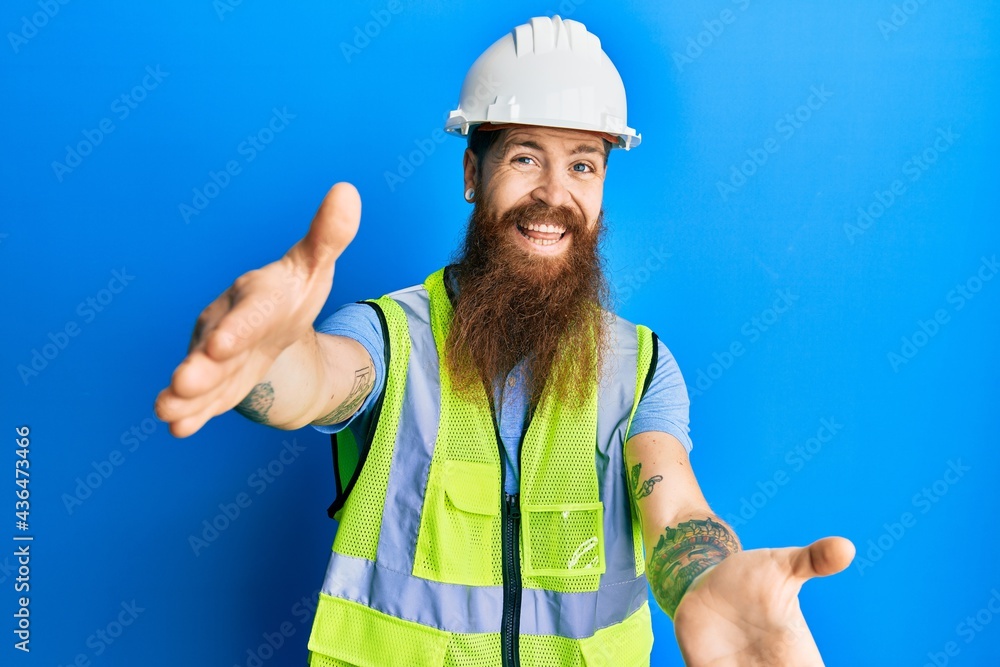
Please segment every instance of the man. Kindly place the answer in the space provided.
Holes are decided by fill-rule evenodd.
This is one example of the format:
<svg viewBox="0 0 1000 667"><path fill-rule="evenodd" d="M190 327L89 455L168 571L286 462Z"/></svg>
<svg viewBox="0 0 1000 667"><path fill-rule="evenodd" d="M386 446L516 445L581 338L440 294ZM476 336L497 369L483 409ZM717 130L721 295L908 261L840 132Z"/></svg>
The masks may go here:
<svg viewBox="0 0 1000 667"><path fill-rule="evenodd" d="M798 607L797 592L805 579L841 571L853 557L853 545L842 538L825 538L805 548L743 550L733 530L711 512L690 469L686 391L670 352L647 328L631 324L606 312L607 290L597 250L603 225L601 205L609 150L637 146L641 137L627 126L624 86L597 39L580 22L534 18L495 43L473 64L446 129L470 139L464 158L465 198L475 205L459 260L419 285L340 309L316 332L312 324L329 293L336 260L353 238L360 221L360 198L352 185L339 183L327 194L306 236L279 261L242 276L200 315L187 356L157 400L157 413L179 438L195 432L210 418L232 408L256 421L287 430L310 424L359 444L361 461L341 482L342 492L331 511L341 520L309 643L312 665L648 665L652 641L646 585L672 620L688 665L818 665L823 663ZM262 322L249 316L262 300L275 311Z"/></svg>

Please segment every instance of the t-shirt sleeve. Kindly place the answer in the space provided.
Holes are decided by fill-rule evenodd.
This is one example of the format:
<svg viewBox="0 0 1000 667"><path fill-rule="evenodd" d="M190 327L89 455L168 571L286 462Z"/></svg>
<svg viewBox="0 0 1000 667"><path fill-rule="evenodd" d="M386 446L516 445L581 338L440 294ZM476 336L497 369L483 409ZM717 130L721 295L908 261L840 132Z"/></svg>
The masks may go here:
<svg viewBox="0 0 1000 667"><path fill-rule="evenodd" d="M681 372L673 356L663 342L658 339L658 350L657 365L649 387L637 406L630 429L630 436L649 431L659 431L667 433L677 438L689 453L693 447L689 434L689 397Z"/></svg>
<svg viewBox="0 0 1000 667"><path fill-rule="evenodd" d="M385 382L384 340L380 321L376 312L371 306L363 303L349 303L340 307L319 325L316 330L320 333L349 337L361 343L369 353L373 362L375 374L375 385L363 403L351 417L339 423L330 425L312 425L322 433L336 433L350 424L355 433L365 433L370 412L369 408L380 394Z"/></svg>

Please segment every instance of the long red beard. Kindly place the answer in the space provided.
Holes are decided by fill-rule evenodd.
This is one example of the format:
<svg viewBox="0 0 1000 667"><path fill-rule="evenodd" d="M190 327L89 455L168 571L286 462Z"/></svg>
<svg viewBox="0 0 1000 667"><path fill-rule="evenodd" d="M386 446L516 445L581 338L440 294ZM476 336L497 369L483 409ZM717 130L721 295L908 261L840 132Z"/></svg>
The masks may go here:
<svg viewBox="0 0 1000 667"><path fill-rule="evenodd" d="M596 378L605 343L604 305L608 302L608 291L598 247L603 230L603 210L593 230L588 230L583 218L570 209L533 202L497 215L488 201L478 201L472 213L463 249L456 266L459 291L446 347L446 356L455 389L467 398L474 399L485 386L490 397L494 380L505 376L522 358L527 358L527 376L531 405L537 405L545 389L554 400L577 406L586 398ZM558 256L550 257L531 253L517 243L515 224L526 225L533 221L562 225L572 234L569 247Z"/></svg>

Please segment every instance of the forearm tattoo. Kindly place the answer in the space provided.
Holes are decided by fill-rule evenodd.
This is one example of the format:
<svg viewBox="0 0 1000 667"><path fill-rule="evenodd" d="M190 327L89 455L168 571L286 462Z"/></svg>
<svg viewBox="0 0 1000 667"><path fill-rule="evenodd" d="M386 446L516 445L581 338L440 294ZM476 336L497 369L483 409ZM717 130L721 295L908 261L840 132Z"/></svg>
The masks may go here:
<svg viewBox="0 0 1000 667"><path fill-rule="evenodd" d="M654 596L664 611L672 618L680 601L690 584L698 575L727 557L742 550L739 540L728 527L711 518L685 521L674 528L666 527L649 559L647 575Z"/></svg>
<svg viewBox="0 0 1000 667"><path fill-rule="evenodd" d="M638 500L651 494L653 488L656 483L662 481L663 477L659 475L652 476L646 480L640 485L639 480L642 464L640 463L632 466L630 477L631 486L634 499Z"/></svg>
<svg viewBox="0 0 1000 667"><path fill-rule="evenodd" d="M374 368L369 365L355 371L354 383L349 394L338 407L313 422L318 425L327 425L336 424L345 420L355 413L374 386Z"/></svg>
<svg viewBox="0 0 1000 667"><path fill-rule="evenodd" d="M243 416L258 423L269 424L268 413L274 402L274 391L270 382L264 382L256 385L250 392L234 409Z"/></svg>

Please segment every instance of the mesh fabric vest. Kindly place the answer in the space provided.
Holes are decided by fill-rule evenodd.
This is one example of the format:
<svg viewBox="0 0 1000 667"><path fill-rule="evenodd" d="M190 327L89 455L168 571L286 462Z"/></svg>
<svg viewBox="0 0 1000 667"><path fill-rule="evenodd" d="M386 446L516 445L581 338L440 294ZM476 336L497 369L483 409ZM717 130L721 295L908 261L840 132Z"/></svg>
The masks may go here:
<svg viewBox="0 0 1000 667"><path fill-rule="evenodd" d="M520 494L504 494L502 447L485 391L477 401L464 400L455 394L442 356L452 313L441 269L421 284L368 302L377 312L387 341L386 388L373 407L376 412L356 473L339 488L349 491L336 516L340 520L309 641L312 667L503 667L648 666L652 637L638 517L631 503L622 454L630 422L655 365L656 339L648 329L608 315L609 343L598 382L580 408L571 408L541 397L520 446Z"/></svg>

